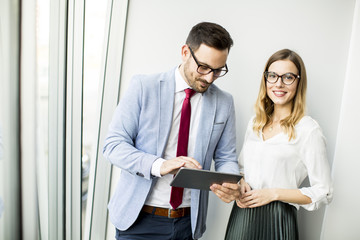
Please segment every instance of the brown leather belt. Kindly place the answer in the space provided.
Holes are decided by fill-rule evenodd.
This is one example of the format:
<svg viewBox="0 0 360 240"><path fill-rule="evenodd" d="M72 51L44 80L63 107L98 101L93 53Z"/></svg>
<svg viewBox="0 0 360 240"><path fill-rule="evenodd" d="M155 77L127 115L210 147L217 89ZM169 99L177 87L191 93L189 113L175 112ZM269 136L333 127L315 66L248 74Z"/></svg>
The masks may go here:
<svg viewBox="0 0 360 240"><path fill-rule="evenodd" d="M162 216L170 218L177 218L186 216L190 215L190 207L182 208L174 209L176 210L171 209L156 207L145 205L144 205L142 209L142 211L148 213L160 216Z"/></svg>

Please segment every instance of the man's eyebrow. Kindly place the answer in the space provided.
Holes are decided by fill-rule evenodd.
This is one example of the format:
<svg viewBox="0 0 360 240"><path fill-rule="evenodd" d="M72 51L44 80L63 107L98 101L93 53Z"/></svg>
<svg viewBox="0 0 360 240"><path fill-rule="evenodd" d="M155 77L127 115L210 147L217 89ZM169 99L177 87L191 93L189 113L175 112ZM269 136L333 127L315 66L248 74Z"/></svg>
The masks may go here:
<svg viewBox="0 0 360 240"><path fill-rule="evenodd" d="M225 67L226 63L224 66L218 68L214 68L211 66L198 60L199 65L204 66L210 68L214 70L219 70Z"/></svg>

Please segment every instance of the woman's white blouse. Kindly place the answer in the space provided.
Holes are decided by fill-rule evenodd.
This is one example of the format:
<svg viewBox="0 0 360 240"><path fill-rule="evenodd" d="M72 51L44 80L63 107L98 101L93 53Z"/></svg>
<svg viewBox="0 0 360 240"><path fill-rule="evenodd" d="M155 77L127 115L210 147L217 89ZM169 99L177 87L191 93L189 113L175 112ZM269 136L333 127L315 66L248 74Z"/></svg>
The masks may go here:
<svg viewBox="0 0 360 240"><path fill-rule="evenodd" d="M296 138L289 141L288 135L283 132L271 138L264 141L262 135L262 131L258 136L253 130L253 124L254 116L249 122L245 136L244 144L239 157L240 172L244 174L245 180L253 189L275 188L294 189L298 189L305 178L309 177L310 186L301 188L300 191L305 195L311 198L312 203L301 206L308 210L313 210L317 209L323 204L328 204L332 199L332 183L329 164L327 156L325 139L318 123L309 116L304 116L295 127L296 133ZM291 204L298 208L300 207L295 204Z"/></svg>

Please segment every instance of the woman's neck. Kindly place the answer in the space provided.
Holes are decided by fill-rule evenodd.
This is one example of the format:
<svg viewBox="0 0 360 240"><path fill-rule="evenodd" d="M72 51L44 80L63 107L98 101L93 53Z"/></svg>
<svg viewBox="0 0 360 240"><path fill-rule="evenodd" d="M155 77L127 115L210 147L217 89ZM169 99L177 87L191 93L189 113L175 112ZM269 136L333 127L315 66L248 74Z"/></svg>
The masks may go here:
<svg viewBox="0 0 360 240"><path fill-rule="evenodd" d="M271 118L272 122L279 122L283 119L287 117L291 114L291 107L290 105L284 106L279 106L275 105L274 108L274 110Z"/></svg>

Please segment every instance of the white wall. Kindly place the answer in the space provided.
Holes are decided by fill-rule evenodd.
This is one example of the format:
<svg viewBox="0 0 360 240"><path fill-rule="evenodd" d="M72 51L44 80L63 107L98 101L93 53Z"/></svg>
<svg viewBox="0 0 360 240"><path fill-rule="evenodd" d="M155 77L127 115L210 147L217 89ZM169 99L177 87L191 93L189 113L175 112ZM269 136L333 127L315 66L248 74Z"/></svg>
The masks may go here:
<svg viewBox="0 0 360 240"><path fill-rule="evenodd" d="M347 69L338 129L337 140L335 151L333 168L334 184L334 199L331 205L326 210L322 239L330 240L345 239L353 240L360 239L359 221L360 211L359 201L360 195L358 183L359 171L360 167L359 144L360 127L358 121L360 118L360 110L359 108L360 96L358 92L360 88L360 78L359 74L360 58L360 0L356 2L351 41L349 52L348 65Z"/></svg>
<svg viewBox="0 0 360 240"><path fill-rule="evenodd" d="M180 53L181 48L191 27L200 21L209 21L216 22L224 26L230 33L235 41L228 60L229 72L225 77L217 80L216 84L225 90L233 94L236 106L237 124L237 138L238 153L241 148L246 125L253 112L253 106L257 94L261 76L265 62L272 53L283 48L293 49L301 55L307 68L308 76L308 104L309 114L317 120L322 127L327 138L329 160L332 164L335 146L349 49L355 1L329 0L298 0L288 1L274 0L270 1L264 0L253 1L237 0L220 1L214 0L200 0L196 1L188 0L177 1L155 0L148 1L130 0L129 10L121 88L121 92L125 90L132 75L138 73L150 73L168 70L181 62ZM214 240L223 239L231 206L220 202L212 193L210 199L207 231L203 239ZM300 210L299 220L301 239L319 239L322 225L324 208L317 212L306 213Z"/></svg>

